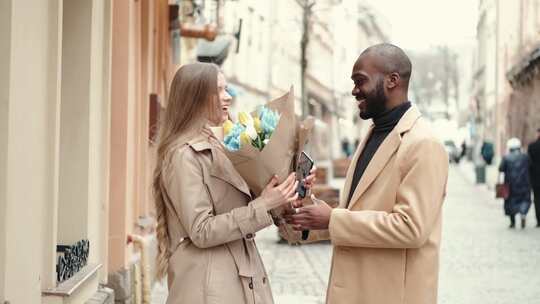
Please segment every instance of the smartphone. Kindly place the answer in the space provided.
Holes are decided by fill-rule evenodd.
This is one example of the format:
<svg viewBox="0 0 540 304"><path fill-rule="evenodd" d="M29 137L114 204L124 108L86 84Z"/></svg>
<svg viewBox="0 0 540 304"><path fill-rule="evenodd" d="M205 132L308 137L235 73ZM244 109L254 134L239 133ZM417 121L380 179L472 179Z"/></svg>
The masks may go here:
<svg viewBox="0 0 540 304"><path fill-rule="evenodd" d="M304 198L307 194L307 190L304 184L303 180L310 174L310 170L313 168L314 162L303 150L298 159L296 169L296 177L299 182L298 184L297 191L299 198Z"/></svg>

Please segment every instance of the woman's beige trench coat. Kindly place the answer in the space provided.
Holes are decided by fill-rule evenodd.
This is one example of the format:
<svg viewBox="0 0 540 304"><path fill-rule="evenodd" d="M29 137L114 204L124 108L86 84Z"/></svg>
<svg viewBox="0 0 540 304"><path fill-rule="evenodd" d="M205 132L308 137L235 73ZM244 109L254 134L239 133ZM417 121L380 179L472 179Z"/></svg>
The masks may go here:
<svg viewBox="0 0 540 304"><path fill-rule="evenodd" d="M272 224L272 220L267 211L262 198L252 199L247 185L234 168L215 138L203 133L177 149L170 163L163 173L162 185L165 195L171 255L168 268L168 281L169 293L167 304L203 304L273 303L271 291L266 273L254 241L254 233Z"/></svg>

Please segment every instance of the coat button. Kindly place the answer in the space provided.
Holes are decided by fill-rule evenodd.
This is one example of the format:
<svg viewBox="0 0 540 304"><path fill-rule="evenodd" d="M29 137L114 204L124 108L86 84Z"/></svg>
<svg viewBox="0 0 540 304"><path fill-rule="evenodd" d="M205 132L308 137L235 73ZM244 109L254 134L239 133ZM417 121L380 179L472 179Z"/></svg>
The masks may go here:
<svg viewBox="0 0 540 304"><path fill-rule="evenodd" d="M253 289L253 284L251 281L249 284L249 288L252 289Z"/></svg>
<svg viewBox="0 0 540 304"><path fill-rule="evenodd" d="M253 234L252 233L248 233L246 236L247 239L252 239L253 238Z"/></svg>
<svg viewBox="0 0 540 304"><path fill-rule="evenodd" d="M266 282L266 277L263 277L262 281L264 285Z"/></svg>

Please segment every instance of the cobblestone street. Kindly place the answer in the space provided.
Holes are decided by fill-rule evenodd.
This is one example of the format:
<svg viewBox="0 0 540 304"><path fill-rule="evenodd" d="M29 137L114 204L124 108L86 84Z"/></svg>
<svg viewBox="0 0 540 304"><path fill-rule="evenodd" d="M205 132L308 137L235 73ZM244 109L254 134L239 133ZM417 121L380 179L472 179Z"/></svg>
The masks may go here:
<svg viewBox="0 0 540 304"><path fill-rule="evenodd" d="M516 303L540 303L540 228L535 228L534 207L529 211L528 226L525 230L518 229L512 230L508 229L507 218L503 216L502 201L495 200L491 191L484 186L475 186L469 172L462 172L469 167L451 167L448 194L445 204L444 224L439 293L439 304ZM273 227L257 234L257 242L269 274L276 304L300 303L313 304L324 303L331 256L331 247L329 243L320 243L294 247L277 243L277 233ZM165 303L166 288L158 284L154 290L154 303Z"/></svg>
<svg viewBox="0 0 540 304"><path fill-rule="evenodd" d="M506 303L540 303L540 228L535 228L534 207L529 210L526 229L508 229L509 219L503 215L502 200L494 200L494 190L489 190L484 186L473 185L471 171L463 173L458 168L452 167L445 209L439 292L439 304Z"/></svg>

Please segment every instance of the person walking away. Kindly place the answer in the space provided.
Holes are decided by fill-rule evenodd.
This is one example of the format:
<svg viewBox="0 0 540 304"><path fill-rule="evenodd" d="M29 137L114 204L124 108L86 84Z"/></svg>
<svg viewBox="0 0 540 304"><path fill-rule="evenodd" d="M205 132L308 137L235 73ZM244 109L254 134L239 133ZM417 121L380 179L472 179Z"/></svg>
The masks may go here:
<svg viewBox="0 0 540 304"><path fill-rule="evenodd" d="M521 151L521 141L516 138L511 138L507 143L508 154L505 155L502 160L499 167L499 172L504 174L504 182L509 186L509 195L504 202L504 207L505 215L510 216L510 224L509 228L515 228L515 217L518 212L521 216L521 228L524 229L526 225L526 216L531 204L531 193L529 177L529 157Z"/></svg>
<svg viewBox="0 0 540 304"><path fill-rule="evenodd" d="M483 159L487 165L491 165L493 161L494 153L494 147L492 142L488 141L484 141L481 147L481 155Z"/></svg>
<svg viewBox="0 0 540 304"><path fill-rule="evenodd" d="M528 146L528 153L530 161L529 172L531 185L533 190L535 211L536 219L537 223L536 227L540 229L540 127L537 130L537 139L532 143Z"/></svg>

